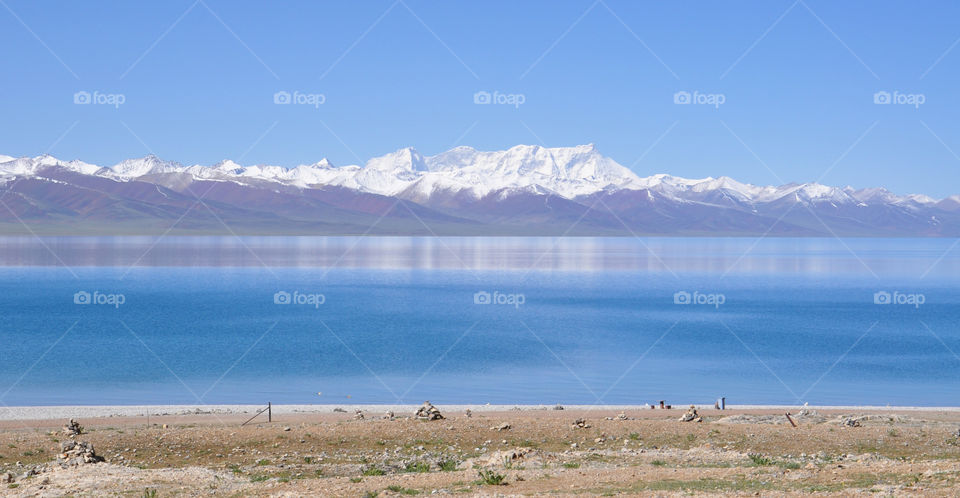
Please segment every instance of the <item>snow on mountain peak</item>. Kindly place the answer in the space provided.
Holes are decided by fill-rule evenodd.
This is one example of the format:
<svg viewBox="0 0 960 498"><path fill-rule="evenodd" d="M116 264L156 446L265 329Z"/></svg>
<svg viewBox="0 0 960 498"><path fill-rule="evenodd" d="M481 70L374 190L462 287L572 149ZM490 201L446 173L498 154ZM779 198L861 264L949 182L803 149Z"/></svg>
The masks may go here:
<svg viewBox="0 0 960 498"><path fill-rule="evenodd" d="M240 165L229 159L224 159L212 166L211 168L225 173L232 173L238 175L244 175L246 168Z"/></svg>
<svg viewBox="0 0 960 498"><path fill-rule="evenodd" d="M111 167L107 168L109 171L108 176L123 179L130 179L152 174L158 174L178 171L183 169L179 163L165 161L152 154L142 158L125 160Z"/></svg>
<svg viewBox="0 0 960 498"><path fill-rule="evenodd" d="M463 193L478 199L492 193L520 192L556 195L570 199L603 191L626 190L646 190L666 198L689 200L707 203L730 203L762 204L783 199L793 202L866 205L885 204L911 206L939 204L935 199L922 195L898 196L882 188L859 189L831 187L817 183L789 184L778 186L759 186L742 183L725 176L689 179L660 174L642 178L612 159L601 154L594 143L579 146L550 148L537 145L517 145L501 151L481 151L469 146L459 146L433 156L424 156L414 148L408 147L368 160L363 166L352 165L336 167L326 159L310 164L289 168L265 165L243 166L228 159L210 166L196 165L188 167L150 155L136 159L129 159L107 168L76 161L65 162L48 155L18 158L0 155L0 174L6 177L32 175L45 168L57 167L83 174L101 176L122 181L141 179L146 176L175 173L197 180L230 181L240 183L271 182L306 188L321 186L337 186L390 196L399 196L417 202L428 200L435 194ZM960 196L939 201L940 206L960 204Z"/></svg>
<svg viewBox="0 0 960 498"><path fill-rule="evenodd" d="M42 154L42 155L35 157L34 160L38 165L45 166L58 166L61 162L60 160L48 154Z"/></svg>
<svg viewBox="0 0 960 498"><path fill-rule="evenodd" d="M366 168L382 171L400 171L421 172L429 170L423 157L417 150L411 147L407 147L385 155L371 159L366 164Z"/></svg>

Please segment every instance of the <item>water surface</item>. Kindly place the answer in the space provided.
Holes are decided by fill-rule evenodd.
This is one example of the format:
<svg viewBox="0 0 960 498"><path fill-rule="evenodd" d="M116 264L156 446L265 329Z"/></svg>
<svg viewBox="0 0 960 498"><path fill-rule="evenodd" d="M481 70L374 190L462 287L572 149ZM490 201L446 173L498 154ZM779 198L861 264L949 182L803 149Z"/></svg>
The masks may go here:
<svg viewBox="0 0 960 498"><path fill-rule="evenodd" d="M7 405L81 404L264 403L384 403L432 401L436 403L599 403L708 402L725 395L730 403L960 405L960 284L960 260L951 240L926 239L422 238L196 237L44 238L0 238L0 359L0 402ZM104 304L75 304L75 294L84 292ZM906 304L874 304L878 291ZM685 293L710 304L675 304ZM284 304L283 291L306 304ZM485 304L485 294L512 304Z"/></svg>

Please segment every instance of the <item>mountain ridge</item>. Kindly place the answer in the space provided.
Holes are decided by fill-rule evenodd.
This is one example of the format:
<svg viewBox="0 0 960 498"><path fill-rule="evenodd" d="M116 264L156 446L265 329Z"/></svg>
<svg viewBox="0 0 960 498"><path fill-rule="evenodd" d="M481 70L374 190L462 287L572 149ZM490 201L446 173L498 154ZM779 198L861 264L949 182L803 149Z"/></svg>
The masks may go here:
<svg viewBox="0 0 960 498"><path fill-rule="evenodd" d="M173 194L197 198L206 192L218 192L221 212L252 233L263 231L252 220L276 223L281 232L312 234L311 225L329 226L318 233L354 233L357 227L384 222L374 233L416 233L475 234L554 234L574 223L585 234L607 235L644 234L726 235L775 234L877 236L960 236L960 194L937 200L922 194L897 195L882 187L856 189L812 182L762 186L741 182L726 176L690 179L663 174L642 177L602 154L593 143L571 147L548 148L535 145L519 145L501 151L481 151L464 145L427 157L411 146L368 160L362 165L333 166L327 159L291 168L268 165L243 166L227 159L210 166L180 164L151 155L122 161L112 166L99 166L78 160L64 161L49 155L16 158L0 154L0 188L22 211L23 215L44 227L70 223L101 226L91 231L109 233L111 224L136 223L137 218L152 227L163 226L171 214L188 208L166 204ZM407 207L407 213L377 211L385 203ZM21 213L8 208L7 233ZM334 228L345 219L354 227L347 230ZM203 228L184 211L173 220L195 221ZM155 198L147 184L168 200ZM433 229L420 215L438 222ZM259 213L245 220L239 213ZM303 212L289 211L296 204Z"/></svg>

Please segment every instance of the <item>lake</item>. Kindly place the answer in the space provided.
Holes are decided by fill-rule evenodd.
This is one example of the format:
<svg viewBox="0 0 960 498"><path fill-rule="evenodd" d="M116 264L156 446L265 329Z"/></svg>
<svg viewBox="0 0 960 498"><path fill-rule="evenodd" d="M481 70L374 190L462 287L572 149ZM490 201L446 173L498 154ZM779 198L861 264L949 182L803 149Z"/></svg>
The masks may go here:
<svg viewBox="0 0 960 498"><path fill-rule="evenodd" d="M952 239L915 239L261 237L0 237L0 403L7 405L111 404L410 403L577 404L710 403L724 395L731 404L798 404L959 406L960 398L960 250Z"/></svg>

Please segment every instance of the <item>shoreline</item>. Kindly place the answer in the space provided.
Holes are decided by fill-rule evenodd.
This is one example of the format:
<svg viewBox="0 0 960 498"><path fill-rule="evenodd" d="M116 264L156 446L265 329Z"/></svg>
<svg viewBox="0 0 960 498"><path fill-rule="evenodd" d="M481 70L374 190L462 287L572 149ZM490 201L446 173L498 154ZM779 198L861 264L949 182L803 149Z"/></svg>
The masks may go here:
<svg viewBox="0 0 960 498"><path fill-rule="evenodd" d="M204 415L252 415L267 405L231 404L212 405L66 405L34 406L8 406L0 408L0 421L36 421L78 418L149 417ZM672 412L682 412L692 405L698 409L712 413L752 411L774 411L807 409L820 411L909 412L960 412L960 406L887 406L863 405L727 405L726 410L715 410L713 405L674 403L671 410L651 409L651 405L546 405L436 404L445 412L500 412L559 411L556 406L562 406L563 410L580 411L645 411L655 413ZM273 415L293 415L330 414L346 412L352 414L359 410L369 413L392 411L398 414L415 413L420 404L279 404L270 406Z"/></svg>
<svg viewBox="0 0 960 498"><path fill-rule="evenodd" d="M960 496L960 407L729 405L724 411L701 407L691 419L687 405L674 404L672 410L650 409L648 405L542 405L435 405L445 418L436 420L416 419L413 404L274 405L272 421L253 414L266 405L201 405L0 407L0 450L0 494L18 496L104 495L119 496L328 496L486 496L499 495L534 496L800 496L903 495Z"/></svg>

